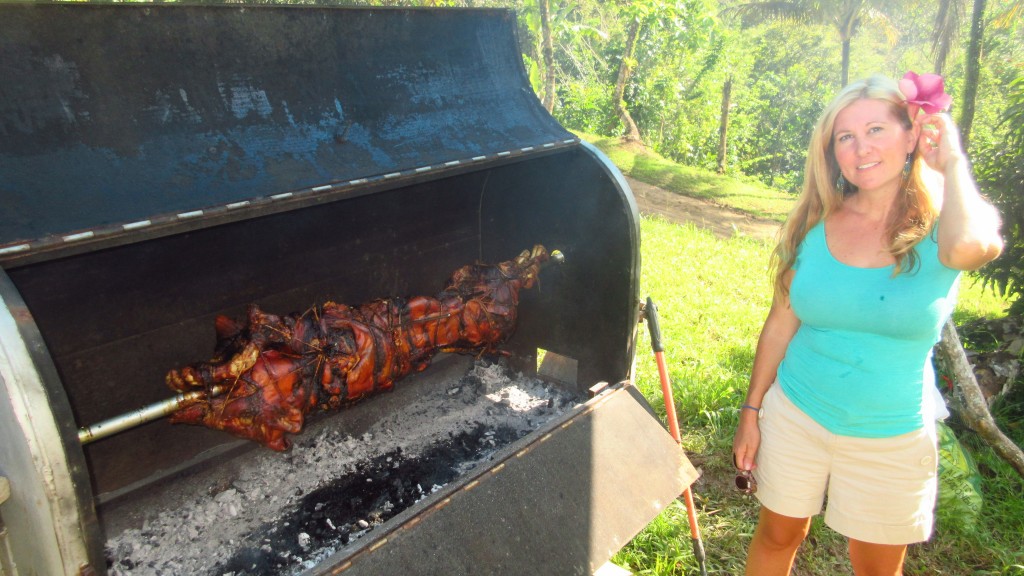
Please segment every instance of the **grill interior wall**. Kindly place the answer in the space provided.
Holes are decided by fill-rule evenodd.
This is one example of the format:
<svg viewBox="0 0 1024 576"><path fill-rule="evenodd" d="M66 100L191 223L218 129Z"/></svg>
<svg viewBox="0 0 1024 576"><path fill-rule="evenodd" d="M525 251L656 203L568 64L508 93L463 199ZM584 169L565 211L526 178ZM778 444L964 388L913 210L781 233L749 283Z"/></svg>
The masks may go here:
<svg viewBox="0 0 1024 576"><path fill-rule="evenodd" d="M239 317L250 302L276 313L300 311L329 299L355 305L374 298L437 293L452 270L468 262L505 260L536 243L565 251L567 264L544 275L539 289L522 292L519 329L506 348L529 358L538 347L579 359L581 389L598 380L617 381L628 376L631 334L636 322L633 298L638 267L635 209L585 149L578 148L552 155L224 225L11 269L7 272L26 301L55 362L78 425L87 425L171 396L162 379L171 367L209 358L214 345L213 320L218 313ZM184 462L205 450L233 439L222 432L158 421L84 447L94 494L111 492ZM355 408L372 410L372 400Z"/></svg>

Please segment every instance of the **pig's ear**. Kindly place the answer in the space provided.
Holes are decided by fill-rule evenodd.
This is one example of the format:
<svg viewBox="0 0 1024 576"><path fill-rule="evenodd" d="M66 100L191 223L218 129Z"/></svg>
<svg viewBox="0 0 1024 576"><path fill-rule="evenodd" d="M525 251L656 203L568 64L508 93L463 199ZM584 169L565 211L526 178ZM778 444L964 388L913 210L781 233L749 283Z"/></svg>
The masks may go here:
<svg viewBox="0 0 1024 576"><path fill-rule="evenodd" d="M232 338L238 335L242 330L244 325L225 315L218 315L215 321L215 328L218 341Z"/></svg>

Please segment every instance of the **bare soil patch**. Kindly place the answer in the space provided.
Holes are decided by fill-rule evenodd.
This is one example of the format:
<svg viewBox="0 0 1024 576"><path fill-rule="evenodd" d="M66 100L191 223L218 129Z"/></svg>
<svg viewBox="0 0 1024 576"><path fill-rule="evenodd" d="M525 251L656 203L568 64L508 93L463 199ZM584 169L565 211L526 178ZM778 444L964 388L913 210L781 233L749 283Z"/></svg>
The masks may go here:
<svg viewBox="0 0 1024 576"><path fill-rule="evenodd" d="M765 240L772 240L781 224L771 220L758 218L708 201L692 198L657 187L626 176L626 180L632 189L641 215L657 215L676 223L692 223L696 226L707 229L720 238L728 238L739 235Z"/></svg>

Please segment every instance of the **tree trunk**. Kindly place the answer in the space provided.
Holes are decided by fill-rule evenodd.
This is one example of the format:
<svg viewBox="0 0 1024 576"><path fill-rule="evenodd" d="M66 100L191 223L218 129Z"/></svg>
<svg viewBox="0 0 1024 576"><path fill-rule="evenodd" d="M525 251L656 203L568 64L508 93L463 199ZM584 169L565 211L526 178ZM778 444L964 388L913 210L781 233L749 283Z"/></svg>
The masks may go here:
<svg viewBox="0 0 1024 576"><path fill-rule="evenodd" d="M540 14L542 38L542 57L544 69L543 90L542 104L550 114L553 110L555 99L555 75L553 53L553 44L550 21L550 0L538 0L538 6Z"/></svg>
<svg viewBox="0 0 1024 576"><path fill-rule="evenodd" d="M956 390L954 397L955 407L967 426L981 437L994 451L1014 468L1024 478L1024 452L1001 432L990 413L986 402L962 347L955 327L950 318L943 327L942 338L938 345L939 352L947 367L952 371Z"/></svg>
<svg viewBox="0 0 1024 576"><path fill-rule="evenodd" d="M951 48L959 32L958 27L963 9L964 0L940 0L937 4L937 11L933 27L932 38L932 53L934 57L934 74L942 75Z"/></svg>
<svg viewBox="0 0 1024 576"><path fill-rule="evenodd" d="M723 87L720 122L720 134L718 152L718 159L717 173L724 174L726 170L727 158L727 143L729 112L731 97L732 78L730 77L725 83Z"/></svg>
<svg viewBox="0 0 1024 576"><path fill-rule="evenodd" d="M851 47L851 39L847 37L842 39L842 52L841 75L841 83L840 87L845 87L849 82L850 53Z"/></svg>
<svg viewBox="0 0 1024 576"><path fill-rule="evenodd" d="M636 43L640 30L640 22L634 19L630 24L614 90L613 98L616 111L625 128L624 139L628 141L641 141L641 135L624 102L624 90L633 70L634 56Z"/></svg>
<svg viewBox="0 0 1024 576"><path fill-rule="evenodd" d="M980 63L981 47L984 29L984 13L987 0L974 0L971 26L970 39L966 58L965 85L962 108L959 123L962 145L965 152L969 149L970 134L973 122L980 71Z"/></svg>

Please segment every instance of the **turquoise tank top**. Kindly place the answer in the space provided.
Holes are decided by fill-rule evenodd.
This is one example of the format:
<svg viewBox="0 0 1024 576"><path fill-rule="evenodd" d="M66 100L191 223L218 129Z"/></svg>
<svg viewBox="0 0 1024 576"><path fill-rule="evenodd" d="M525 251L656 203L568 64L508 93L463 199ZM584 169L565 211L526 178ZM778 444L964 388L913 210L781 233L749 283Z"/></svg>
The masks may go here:
<svg viewBox="0 0 1024 576"><path fill-rule="evenodd" d="M926 387L936 385L931 360L933 346L938 342L943 325L955 306L960 273L940 263L934 230L915 247L919 262L914 270L893 276L893 266L881 268L858 268L841 263L832 256L826 242L823 221L812 228L799 246L790 291L791 307L801 322L778 369L778 381L789 400L833 434L867 438L892 437L922 428L926 419L935 417L931 393Z"/></svg>

